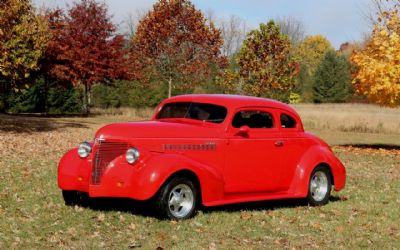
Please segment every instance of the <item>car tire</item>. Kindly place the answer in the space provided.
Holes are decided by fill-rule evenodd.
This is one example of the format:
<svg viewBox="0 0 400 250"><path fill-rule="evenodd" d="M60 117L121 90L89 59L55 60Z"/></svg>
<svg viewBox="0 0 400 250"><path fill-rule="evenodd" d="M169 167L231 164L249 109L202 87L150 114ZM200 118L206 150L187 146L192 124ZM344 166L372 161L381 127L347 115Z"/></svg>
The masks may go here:
<svg viewBox="0 0 400 250"><path fill-rule="evenodd" d="M332 186L330 170L325 166L317 166L313 171L310 176L308 188L308 193L307 200L310 205L315 206L319 206L327 204L329 201Z"/></svg>
<svg viewBox="0 0 400 250"><path fill-rule="evenodd" d="M168 181L161 189L157 196L155 201L156 209L161 218L166 218L172 220L182 220L190 218L194 216L197 211L198 203L198 190L195 185L193 181L183 176L177 176Z"/></svg>
<svg viewBox="0 0 400 250"><path fill-rule="evenodd" d="M64 199L65 205L70 206L76 206L74 205L83 206L87 206L89 201L89 198L87 194L82 192L70 190L62 190L62 194Z"/></svg>

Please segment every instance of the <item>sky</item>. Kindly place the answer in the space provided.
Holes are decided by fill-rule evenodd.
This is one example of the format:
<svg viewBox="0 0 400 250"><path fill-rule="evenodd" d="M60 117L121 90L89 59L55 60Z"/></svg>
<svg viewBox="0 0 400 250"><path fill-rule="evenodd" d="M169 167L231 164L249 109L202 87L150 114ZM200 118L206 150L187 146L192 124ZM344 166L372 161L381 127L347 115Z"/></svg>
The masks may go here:
<svg viewBox="0 0 400 250"><path fill-rule="evenodd" d="M371 4L372 0L192 0L192 3L199 9L203 11L213 10L217 18L229 17L231 15L235 15L245 20L250 28L256 28L260 22L266 22L271 19L291 16L302 22L305 27L307 35L313 35L320 34L328 38L335 48L339 48L341 43L362 40L364 35L370 33L371 29L370 25L365 16L371 13ZM157 0L100 0L106 3L115 23L124 29L124 22L130 13L134 15L138 12L148 11ZM38 7L43 5L47 7L54 7L58 6L62 8L74 2L70 0L33 0L34 4Z"/></svg>

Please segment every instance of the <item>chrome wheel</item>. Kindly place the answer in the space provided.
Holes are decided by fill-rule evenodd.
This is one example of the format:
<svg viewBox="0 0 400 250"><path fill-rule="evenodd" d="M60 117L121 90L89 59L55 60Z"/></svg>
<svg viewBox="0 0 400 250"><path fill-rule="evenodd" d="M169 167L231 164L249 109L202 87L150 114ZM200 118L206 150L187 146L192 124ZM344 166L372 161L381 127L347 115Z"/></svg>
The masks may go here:
<svg viewBox="0 0 400 250"><path fill-rule="evenodd" d="M319 202L325 199L329 189L329 183L328 178L325 172L323 171L316 171L311 178L310 183L310 193L313 199L317 202Z"/></svg>
<svg viewBox="0 0 400 250"><path fill-rule="evenodd" d="M192 189L187 185L185 184L180 184L174 187L173 187L168 196L168 208L170 212L174 217L179 218L183 218L187 216L191 211L194 205L194 201L195 201Z"/></svg>

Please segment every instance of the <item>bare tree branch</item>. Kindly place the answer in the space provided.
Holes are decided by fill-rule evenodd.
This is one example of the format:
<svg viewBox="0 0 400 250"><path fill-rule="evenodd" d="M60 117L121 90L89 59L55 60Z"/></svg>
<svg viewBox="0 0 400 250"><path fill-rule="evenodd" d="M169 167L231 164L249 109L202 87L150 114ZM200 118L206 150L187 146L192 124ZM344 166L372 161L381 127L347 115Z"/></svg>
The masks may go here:
<svg viewBox="0 0 400 250"><path fill-rule="evenodd" d="M247 25L245 21L239 17L234 15L232 15L226 19L220 19L218 23L218 27L220 28L224 42L222 49L222 54L226 56L230 56L236 53L242 46L244 40L246 36L248 29Z"/></svg>
<svg viewBox="0 0 400 250"><path fill-rule="evenodd" d="M287 35L291 41L293 45L296 45L303 41L305 37L305 27L303 23L297 19L291 16L287 16L289 17L281 17L276 19L276 21L279 25L280 27L281 33Z"/></svg>
<svg viewBox="0 0 400 250"><path fill-rule="evenodd" d="M133 12L129 12L123 22L125 32L125 36L130 37L131 37L135 34L139 21L147 14L148 10L146 9L137 9Z"/></svg>

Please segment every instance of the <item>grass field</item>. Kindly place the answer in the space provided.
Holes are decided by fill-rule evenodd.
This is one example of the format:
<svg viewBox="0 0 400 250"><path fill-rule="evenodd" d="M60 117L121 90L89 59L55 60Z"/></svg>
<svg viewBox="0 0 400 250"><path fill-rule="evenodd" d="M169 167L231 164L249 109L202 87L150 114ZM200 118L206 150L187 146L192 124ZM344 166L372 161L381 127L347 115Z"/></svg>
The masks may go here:
<svg viewBox="0 0 400 250"><path fill-rule="evenodd" d="M334 249L364 248L383 249L400 249L400 109L386 109L368 105L345 105L295 105L303 118L305 127L328 141L347 168L348 179L346 188L341 193L333 193L330 204L322 207L309 207L298 201L275 201L226 206L203 210L195 218L181 222L160 221L152 216L143 205L121 200L103 200L101 206L89 208L64 206L56 178L58 160L67 150L85 139L91 139L98 128L104 124L116 121L139 120L149 118L151 110L125 110L101 111L96 117L44 118L0 115L0 249L34 248L89 249L105 248L118 249L155 249L159 247L166 249L274 249L278 248L299 249L321 248Z"/></svg>

